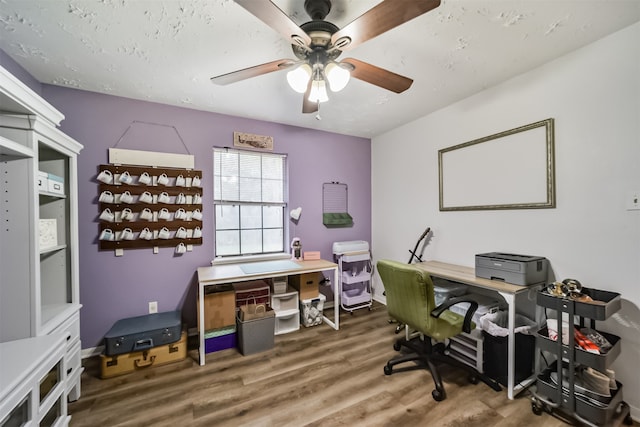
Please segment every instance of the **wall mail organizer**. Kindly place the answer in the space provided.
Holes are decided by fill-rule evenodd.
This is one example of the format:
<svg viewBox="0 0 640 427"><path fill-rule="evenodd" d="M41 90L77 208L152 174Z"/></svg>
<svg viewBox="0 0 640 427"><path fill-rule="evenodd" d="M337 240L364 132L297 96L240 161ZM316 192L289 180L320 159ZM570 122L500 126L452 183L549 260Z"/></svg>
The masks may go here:
<svg viewBox="0 0 640 427"><path fill-rule="evenodd" d="M348 189L347 184L337 182L323 183L323 224L328 228L349 227L353 226L353 219L348 212Z"/></svg>
<svg viewBox="0 0 640 427"><path fill-rule="evenodd" d="M139 166L105 164L100 166L97 177L98 181L99 232L98 239L100 250L110 250L131 248L176 247L176 252L183 252L186 245L202 245L202 240L203 190L201 186L202 171L182 168L159 168Z"/></svg>

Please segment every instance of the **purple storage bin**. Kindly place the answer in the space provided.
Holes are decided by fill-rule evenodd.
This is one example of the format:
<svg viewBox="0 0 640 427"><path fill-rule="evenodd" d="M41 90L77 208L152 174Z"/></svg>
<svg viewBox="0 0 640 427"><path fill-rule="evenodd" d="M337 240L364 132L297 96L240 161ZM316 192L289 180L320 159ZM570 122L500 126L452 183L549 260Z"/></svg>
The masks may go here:
<svg viewBox="0 0 640 427"><path fill-rule="evenodd" d="M205 333L205 353L209 353L227 349L234 348L237 346L237 334L235 324L234 326L223 328Z"/></svg>

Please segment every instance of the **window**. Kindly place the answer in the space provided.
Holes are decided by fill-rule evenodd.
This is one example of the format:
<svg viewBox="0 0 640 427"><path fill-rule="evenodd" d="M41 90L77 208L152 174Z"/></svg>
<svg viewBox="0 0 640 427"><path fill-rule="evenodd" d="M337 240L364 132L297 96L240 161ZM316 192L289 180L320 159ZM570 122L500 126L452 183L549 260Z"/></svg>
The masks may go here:
<svg viewBox="0 0 640 427"><path fill-rule="evenodd" d="M215 257L255 255L283 253L285 249L286 175L286 155L236 150L225 148L214 148L214 200L215 222Z"/></svg>

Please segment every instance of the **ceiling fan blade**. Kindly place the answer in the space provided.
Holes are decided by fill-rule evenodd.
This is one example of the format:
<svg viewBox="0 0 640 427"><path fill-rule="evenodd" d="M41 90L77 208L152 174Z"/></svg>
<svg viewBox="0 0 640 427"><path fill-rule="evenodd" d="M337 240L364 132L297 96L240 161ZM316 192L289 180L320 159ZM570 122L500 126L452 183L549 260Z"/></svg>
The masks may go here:
<svg viewBox="0 0 640 427"><path fill-rule="evenodd" d="M295 64L296 62L289 59L280 59L274 61L251 67L243 69L217 76L211 78L212 82L219 85L225 85L269 73L285 69Z"/></svg>
<svg viewBox="0 0 640 427"><path fill-rule="evenodd" d="M318 111L318 103L309 101L308 99L311 91L312 83L312 79L310 79L308 83L307 89L303 96L303 103L302 112L306 114L307 113L313 113L317 111Z"/></svg>
<svg viewBox="0 0 640 427"><path fill-rule="evenodd" d="M313 113L318 111L318 107L317 103L312 102L307 99L307 97L306 97L304 98L303 99L303 107L302 112L306 114L309 113Z"/></svg>
<svg viewBox="0 0 640 427"><path fill-rule="evenodd" d="M279 33L287 40L294 44L302 44L306 46L310 45L311 39L307 34L280 9L270 0L236 0L234 1L259 19Z"/></svg>
<svg viewBox="0 0 640 427"><path fill-rule="evenodd" d="M351 40L349 44L339 49L342 50L347 50L375 37L431 10L439 6L441 2L440 0L385 0L380 3L366 12L362 15L332 35L331 42L334 46L338 40L347 37Z"/></svg>
<svg viewBox="0 0 640 427"><path fill-rule="evenodd" d="M412 84L413 80L411 79L365 62L352 58L348 58L341 61L341 63L347 63L353 66L355 68L350 73L352 77L397 93L405 92Z"/></svg>

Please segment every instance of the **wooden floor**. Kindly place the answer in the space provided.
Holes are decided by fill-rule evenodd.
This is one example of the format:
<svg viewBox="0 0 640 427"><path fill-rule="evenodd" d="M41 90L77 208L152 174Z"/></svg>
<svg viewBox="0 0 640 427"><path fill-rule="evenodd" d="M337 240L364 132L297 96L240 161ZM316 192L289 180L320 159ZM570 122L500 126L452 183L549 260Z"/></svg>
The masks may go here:
<svg viewBox="0 0 640 427"><path fill-rule="evenodd" d="M524 392L513 401L507 400L506 391L496 392L482 383L475 385L468 383L466 373L443 366L442 373L448 398L440 403L432 399L433 382L428 371L403 372L385 376L382 369L386 361L396 354L391 345L398 336L394 334L395 325L389 325L385 306L375 304L372 311L365 310L341 314L339 332L324 324L277 336L272 350L244 357L235 348L208 354L205 367L197 364L197 351L191 350L186 360L163 366L146 368L128 375L103 380L99 379L99 358L84 359L81 399L69 405L72 426L397 426L562 426L566 424L548 414L537 416L532 413L528 391Z"/></svg>

